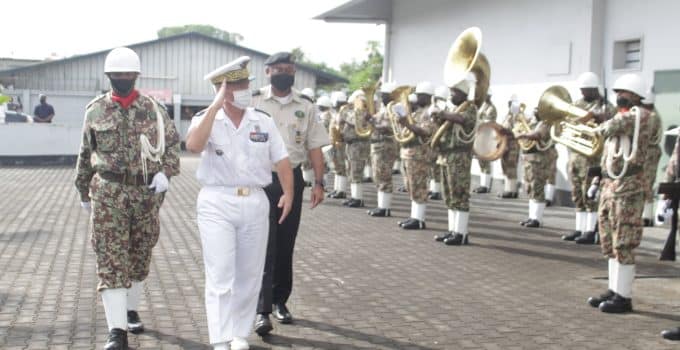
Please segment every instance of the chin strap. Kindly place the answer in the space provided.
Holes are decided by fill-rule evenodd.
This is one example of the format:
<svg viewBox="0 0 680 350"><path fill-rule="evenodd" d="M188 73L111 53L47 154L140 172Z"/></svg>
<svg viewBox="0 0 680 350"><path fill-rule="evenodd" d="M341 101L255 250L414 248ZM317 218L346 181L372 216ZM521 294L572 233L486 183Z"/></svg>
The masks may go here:
<svg viewBox="0 0 680 350"><path fill-rule="evenodd" d="M157 146L154 148L149 139L146 135L140 135L141 154L142 170L145 183L148 183L148 172L147 161L149 160L155 162L161 163L162 156L165 152L165 134L164 119L158 106L157 102L152 100L157 122Z"/></svg>

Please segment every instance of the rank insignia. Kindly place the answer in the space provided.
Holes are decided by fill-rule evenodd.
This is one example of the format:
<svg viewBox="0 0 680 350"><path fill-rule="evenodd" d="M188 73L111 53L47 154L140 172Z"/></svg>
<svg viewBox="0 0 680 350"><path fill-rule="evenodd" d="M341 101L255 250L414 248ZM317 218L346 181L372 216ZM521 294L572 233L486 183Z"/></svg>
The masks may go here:
<svg viewBox="0 0 680 350"><path fill-rule="evenodd" d="M266 142L268 139L268 133L264 132L254 131L249 134L250 138L250 141L255 142Z"/></svg>

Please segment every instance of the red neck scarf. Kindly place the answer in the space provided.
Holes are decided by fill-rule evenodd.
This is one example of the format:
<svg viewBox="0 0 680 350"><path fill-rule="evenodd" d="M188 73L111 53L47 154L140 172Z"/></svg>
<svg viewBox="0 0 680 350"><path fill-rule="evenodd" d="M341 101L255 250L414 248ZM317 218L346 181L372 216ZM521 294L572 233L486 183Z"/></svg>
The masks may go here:
<svg viewBox="0 0 680 350"><path fill-rule="evenodd" d="M139 93L136 89L126 96L121 96L117 95L115 91L112 91L112 101L117 102L125 109L128 109L129 107L139 95Z"/></svg>

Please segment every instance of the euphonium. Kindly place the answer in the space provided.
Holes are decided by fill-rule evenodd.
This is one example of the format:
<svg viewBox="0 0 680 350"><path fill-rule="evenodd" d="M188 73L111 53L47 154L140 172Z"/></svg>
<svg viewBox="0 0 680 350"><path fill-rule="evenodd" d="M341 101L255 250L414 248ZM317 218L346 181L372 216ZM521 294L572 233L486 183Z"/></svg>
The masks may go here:
<svg viewBox="0 0 680 350"><path fill-rule="evenodd" d="M406 110L406 117L409 124L414 124L415 122L411 114L409 101L408 100L408 96L414 88L410 86L400 86L391 93L392 97L392 101L386 106L386 111L390 121L393 131L395 140L401 144L406 144L412 141L416 135L410 130L400 125L398 119L401 117L395 113L392 109L395 104L399 103L403 105Z"/></svg>
<svg viewBox="0 0 680 350"><path fill-rule="evenodd" d="M526 107L525 103L521 103L519 111L512 130L514 135L526 134L530 133L532 130L524 114ZM536 141L524 139L517 140L519 145L522 150L527 151L536 146Z"/></svg>
<svg viewBox="0 0 680 350"><path fill-rule="evenodd" d="M354 125L356 134L360 138L365 139L370 137L374 129L373 125L366 122L364 115L367 113L372 116L376 113L374 97L376 91L380 85L380 81L375 84L376 85L363 87L362 90L364 93L365 99L357 97L354 101L355 122Z"/></svg>
<svg viewBox="0 0 680 350"><path fill-rule="evenodd" d="M567 90L561 86L556 85L548 88L542 95L539 101L538 108L538 117L551 125L551 137L554 141L562 144L571 149L588 157L599 155L602 150L603 144L603 137L596 127L582 122L590 113L571 104L571 98Z"/></svg>

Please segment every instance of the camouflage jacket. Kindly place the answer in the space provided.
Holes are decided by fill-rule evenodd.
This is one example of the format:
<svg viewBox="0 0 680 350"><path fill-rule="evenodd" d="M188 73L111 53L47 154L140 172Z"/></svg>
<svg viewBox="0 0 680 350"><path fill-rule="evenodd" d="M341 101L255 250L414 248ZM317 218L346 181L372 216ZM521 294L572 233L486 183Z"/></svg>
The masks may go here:
<svg viewBox="0 0 680 350"><path fill-rule="evenodd" d="M448 153L452 151L471 151L473 144L472 142L468 143L463 142L457 135L456 129L462 128L462 133L469 134L473 131L477 122L477 116L478 112L477 107L472 101L462 113L463 120L463 124L452 124L449 130L442 135L438 145L438 151L441 153Z"/></svg>
<svg viewBox="0 0 680 350"><path fill-rule="evenodd" d="M389 137L393 136L393 131L390 119L385 106L381 105L380 109L372 116L371 122L374 127L375 128L371 138L376 141L381 140L385 137Z"/></svg>
<svg viewBox="0 0 680 350"><path fill-rule="evenodd" d="M428 107L418 107L412 114L414 125L424 130L427 136L425 139L418 136L414 137L414 141L401 145L400 153L401 159L428 159L430 156L430 148L427 142L436 130L436 126L428 112ZM406 129L403 126L402 129Z"/></svg>
<svg viewBox="0 0 680 350"><path fill-rule="evenodd" d="M157 117L164 117L165 139L165 151L159 163L147 160L148 173L153 174L161 171L168 177L179 175L179 137L173 121L169 117L164 107L150 97L140 94L127 110L123 108L117 103L113 102L110 93L95 98L86 108L82 132L81 144L77 163L76 186L81 196L81 201L89 201L89 184L95 172L110 172L120 174L126 173L130 176L143 175L142 166L140 136L145 134L153 147L157 147ZM159 111L161 115L157 115L155 111Z"/></svg>
<svg viewBox="0 0 680 350"><path fill-rule="evenodd" d="M486 101L485 101L479 109L478 112L478 119L480 122L484 122L491 121L496 122L497 116L497 112L496 108L493 104Z"/></svg>

